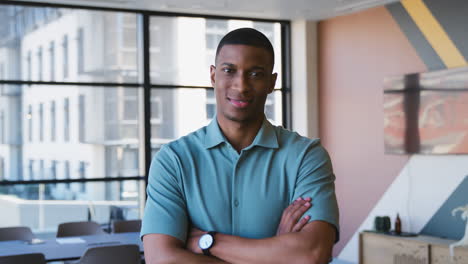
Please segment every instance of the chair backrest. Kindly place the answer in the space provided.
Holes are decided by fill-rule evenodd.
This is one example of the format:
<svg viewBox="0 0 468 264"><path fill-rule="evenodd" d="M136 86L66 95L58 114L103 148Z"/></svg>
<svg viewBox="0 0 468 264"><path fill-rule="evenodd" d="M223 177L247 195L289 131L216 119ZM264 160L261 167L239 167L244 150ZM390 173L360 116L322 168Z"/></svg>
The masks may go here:
<svg viewBox="0 0 468 264"><path fill-rule="evenodd" d="M0 241L17 240L30 240L34 238L34 236L30 228L28 227L21 226L19 227L8 227L0 228Z"/></svg>
<svg viewBox="0 0 468 264"><path fill-rule="evenodd" d="M109 246L97 247L89 248L84 254L78 263L81 264L102 264L106 263L119 264L140 264L140 253L138 245L117 245L115 246Z"/></svg>
<svg viewBox="0 0 468 264"><path fill-rule="evenodd" d="M35 253L33 254L25 254L19 255L5 256L1 256L0 259L0 264L46 264L46 262L43 254L39 253Z"/></svg>
<svg viewBox="0 0 468 264"><path fill-rule="evenodd" d="M73 222L63 223L58 226L57 237L83 236L86 235L105 234L105 233L102 229L98 223L91 221L87 221L83 222Z"/></svg>
<svg viewBox="0 0 468 264"><path fill-rule="evenodd" d="M125 221L114 221L112 224L112 231L115 233L136 232L140 232L141 228L141 220L127 220Z"/></svg>

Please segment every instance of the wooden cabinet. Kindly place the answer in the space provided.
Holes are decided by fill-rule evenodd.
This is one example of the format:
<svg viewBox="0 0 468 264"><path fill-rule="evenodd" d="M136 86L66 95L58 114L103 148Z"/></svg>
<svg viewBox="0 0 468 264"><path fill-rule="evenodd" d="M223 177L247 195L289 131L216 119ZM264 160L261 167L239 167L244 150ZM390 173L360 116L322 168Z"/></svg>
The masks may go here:
<svg viewBox="0 0 468 264"><path fill-rule="evenodd" d="M456 248L454 262L451 262L449 250L449 245L455 241L426 236L408 237L402 237L386 235L369 232L364 232L360 234L360 250L359 254L360 260L359 264L468 264L468 248Z"/></svg>

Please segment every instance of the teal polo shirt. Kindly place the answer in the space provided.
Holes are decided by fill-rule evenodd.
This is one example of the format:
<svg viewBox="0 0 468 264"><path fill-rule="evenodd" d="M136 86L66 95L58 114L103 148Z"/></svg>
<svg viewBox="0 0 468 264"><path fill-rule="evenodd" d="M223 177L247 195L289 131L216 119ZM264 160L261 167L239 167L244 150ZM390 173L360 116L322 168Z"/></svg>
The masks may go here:
<svg viewBox="0 0 468 264"><path fill-rule="evenodd" d="M249 238L263 238L275 236L284 209L299 197L312 197L312 206L304 215L311 215L310 221L321 220L334 225L338 231L338 211L334 183L335 178L329 156L318 139L311 140L272 124L265 119L262 126L251 145L245 148L239 154L227 141L214 118L209 125L177 140L164 145L152 160L147 189L147 200L142 223L141 237L149 233L166 234L177 238L185 243L190 225L206 231L214 231Z"/></svg>

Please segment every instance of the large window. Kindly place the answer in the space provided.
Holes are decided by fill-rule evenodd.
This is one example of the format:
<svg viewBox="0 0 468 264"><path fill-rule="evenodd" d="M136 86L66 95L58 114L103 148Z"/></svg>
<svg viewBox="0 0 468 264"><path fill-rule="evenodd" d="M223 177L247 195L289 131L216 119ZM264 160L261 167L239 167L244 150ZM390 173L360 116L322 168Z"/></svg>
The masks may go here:
<svg viewBox="0 0 468 264"><path fill-rule="evenodd" d="M110 208L116 206L123 208L128 219L141 217L145 193L146 179L151 157L164 144L208 124L216 114L216 101L209 77L209 65L214 64L215 50L224 33L240 27L254 27L265 33L272 43L276 54L275 72L280 75L274 92L268 97L265 111L268 119L276 124L285 126L284 113L288 111L290 86L281 79L287 72L283 60L288 53L281 43L286 43L288 22L247 20L224 17L187 17L180 14L160 14L156 12L122 11L73 7L59 8L35 6L1 1L0 6L0 63L1 67L0 84L0 156L0 200L1 212L12 207L9 219L0 218L0 225L29 225L37 232L54 232L59 222L87 220L90 202L96 207L95 221L108 224ZM44 209L44 219L29 220L22 207ZM54 203L37 203L37 200L54 200Z"/></svg>

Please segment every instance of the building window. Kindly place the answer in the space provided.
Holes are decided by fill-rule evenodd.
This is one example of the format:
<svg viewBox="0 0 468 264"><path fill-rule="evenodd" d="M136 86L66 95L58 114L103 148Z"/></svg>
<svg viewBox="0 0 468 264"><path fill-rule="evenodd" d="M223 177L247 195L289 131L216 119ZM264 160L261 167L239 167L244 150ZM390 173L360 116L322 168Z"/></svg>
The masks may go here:
<svg viewBox="0 0 468 264"><path fill-rule="evenodd" d="M32 111L32 107L30 104L28 107L28 113L26 117L26 118L28 121L28 141L31 142L32 142L32 135L33 127L33 123L32 116L33 118Z"/></svg>
<svg viewBox="0 0 468 264"><path fill-rule="evenodd" d="M206 29L205 36L206 44L205 42L206 49L205 64L207 68L214 62L215 58L216 49L219 43L222 38L228 31L228 21L224 20L220 20L206 19Z"/></svg>
<svg viewBox="0 0 468 264"><path fill-rule="evenodd" d="M124 89L124 95L123 116L123 120L128 121L136 121L138 117L138 107L137 94L135 90L128 89Z"/></svg>
<svg viewBox="0 0 468 264"><path fill-rule="evenodd" d="M68 161L64 161L64 179L69 180L71 178L70 175L70 162ZM66 183L66 188L69 189L70 189L70 183L68 183L70 182Z"/></svg>
<svg viewBox="0 0 468 264"><path fill-rule="evenodd" d="M4 163L4 158L2 157L0 157L0 181L3 181L5 178L6 173L6 169Z"/></svg>
<svg viewBox="0 0 468 264"><path fill-rule="evenodd" d="M138 138L138 102L137 91L134 89L123 89L119 91L118 99L123 100L122 119L121 123L122 127L121 134L120 136L124 138ZM121 97L122 93L119 92L123 92L123 97Z"/></svg>
<svg viewBox="0 0 468 264"><path fill-rule="evenodd" d="M206 116L207 120L211 120L214 116L216 112L216 102L214 94L214 90L206 90Z"/></svg>
<svg viewBox="0 0 468 264"><path fill-rule="evenodd" d="M5 78L6 80L6 76L4 63L0 63L0 79L4 80ZM4 86L3 84L0 84L0 97L3 94Z"/></svg>
<svg viewBox="0 0 468 264"><path fill-rule="evenodd" d="M29 80L33 79L32 78L32 64L31 51L28 51L27 53L26 64L27 70L26 68L27 73L27 77L25 77Z"/></svg>
<svg viewBox="0 0 468 264"><path fill-rule="evenodd" d="M41 81L42 81L43 77L43 51L41 45L38 49L37 55L38 73L38 80Z"/></svg>
<svg viewBox="0 0 468 264"><path fill-rule="evenodd" d="M162 112L163 110L161 97L159 96L152 96L151 99L151 103L150 107L151 111L151 123L153 124L157 124L162 123Z"/></svg>
<svg viewBox="0 0 468 264"><path fill-rule="evenodd" d="M79 113L78 120L79 118L78 123L79 128L78 135L80 143L85 141L85 96L83 95L79 95L78 100L79 98L79 104L78 115Z"/></svg>
<svg viewBox="0 0 468 264"><path fill-rule="evenodd" d="M52 162L51 160L50 175L50 179L55 180L57 179L57 161L53 160Z"/></svg>
<svg viewBox="0 0 468 264"><path fill-rule="evenodd" d="M70 120L69 103L69 98L65 98L64 101L64 141L69 141L70 139L70 131L69 126Z"/></svg>
<svg viewBox="0 0 468 264"><path fill-rule="evenodd" d="M79 28L77 34L77 60L78 66L77 64L78 73L83 73L84 71L84 33L83 28Z"/></svg>
<svg viewBox="0 0 468 264"><path fill-rule="evenodd" d="M28 172L29 178L30 180L34 180L35 177L34 172L34 160L29 160L28 165Z"/></svg>
<svg viewBox="0 0 468 264"><path fill-rule="evenodd" d="M44 118L43 103L40 103L39 106L39 140L41 143L44 139Z"/></svg>
<svg viewBox="0 0 468 264"><path fill-rule="evenodd" d="M44 160L39 160L39 179L41 179L41 180L45 178L44 175L45 177L44 172L45 172L44 167Z"/></svg>
<svg viewBox="0 0 468 264"><path fill-rule="evenodd" d="M50 63L49 61L50 67L50 79L52 82L55 78L55 45L54 41L52 41L50 42L49 51L49 55Z"/></svg>
<svg viewBox="0 0 468 264"><path fill-rule="evenodd" d="M224 35L227 33L228 29L228 22L224 20L213 20L210 19L206 20L206 48L210 50L216 50L218 44Z"/></svg>
<svg viewBox="0 0 468 264"><path fill-rule="evenodd" d="M82 160L79 164L79 175L80 179L86 179L87 177L87 163L83 161ZM84 182L80 184L80 190L82 193L86 192L86 186Z"/></svg>
<svg viewBox="0 0 468 264"><path fill-rule="evenodd" d="M268 97L265 103L265 108L264 113L265 111L265 116L266 116L270 119L275 119L275 106L273 100L269 98Z"/></svg>
<svg viewBox="0 0 468 264"><path fill-rule="evenodd" d="M62 60L63 78L68 78L69 74L68 54L68 37L66 34L63 38L62 45L63 54L62 55Z"/></svg>
<svg viewBox="0 0 468 264"><path fill-rule="evenodd" d="M53 101L51 102L50 111L50 139L51 141L55 141L56 139L56 106L55 101Z"/></svg>
<svg viewBox="0 0 468 264"><path fill-rule="evenodd" d="M5 139L5 123L4 119L5 119L4 115L4 111L2 110L0 113L0 144L5 144L6 140Z"/></svg>

